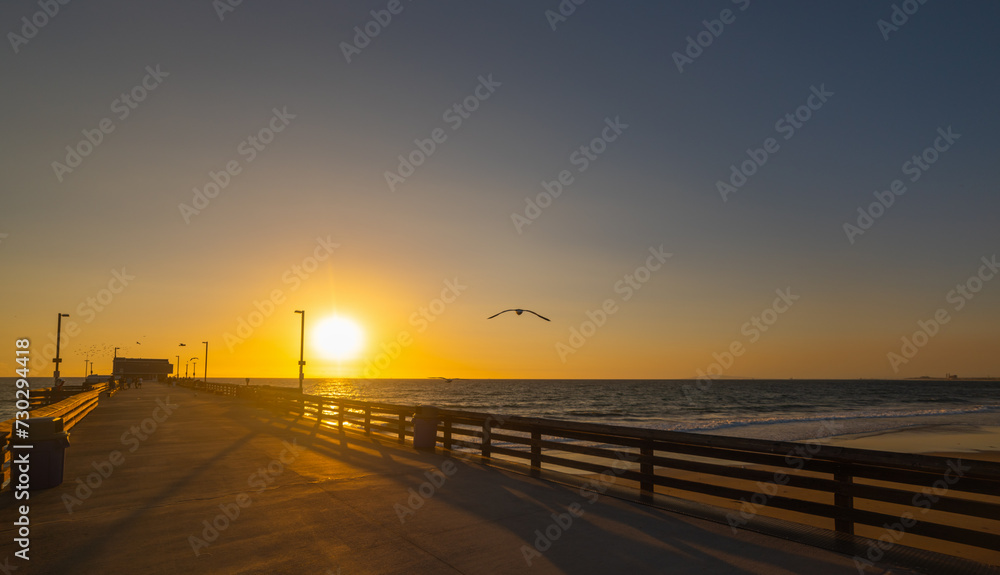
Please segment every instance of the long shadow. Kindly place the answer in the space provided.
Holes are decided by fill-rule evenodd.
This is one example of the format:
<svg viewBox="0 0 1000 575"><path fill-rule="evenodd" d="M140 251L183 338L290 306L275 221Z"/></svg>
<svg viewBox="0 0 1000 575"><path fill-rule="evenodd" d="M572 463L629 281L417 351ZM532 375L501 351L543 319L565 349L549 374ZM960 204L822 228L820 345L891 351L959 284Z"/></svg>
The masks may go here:
<svg viewBox="0 0 1000 575"><path fill-rule="evenodd" d="M356 432L317 428L314 419L282 416L235 400L214 414L235 425L233 434L240 434L167 485L138 508L113 521L100 537L88 537L52 565L51 572L69 573L112 552L107 545L121 535L152 506L168 502L192 482L209 473L218 461L243 448L255 438L299 439L301 445L319 455L378 472L400 484L400 494L424 481L423 472L450 459L459 469L433 497L435 505L445 505L478 518L512 534L519 544L510 549L510 560L502 566L528 568L521 555L521 544L533 548L537 530L544 532L551 523L550 513L565 513L570 504L579 503L585 511L535 561L549 563L564 572L649 572L746 573L789 569L789 565L816 575L835 571L830 562L729 536L666 512L604 496L592 504L573 488L438 453L423 453L395 443L395 438L370 438ZM443 562L450 550L419 530L419 520L402 525L367 518L372 524L395 535ZM734 565L727 557L750 559L761 568L750 571ZM336 489L323 491L364 515L350 497L338 498ZM486 484L489 501L472 501L469 496L480 497ZM525 515L538 517L525 522Z"/></svg>
<svg viewBox="0 0 1000 575"><path fill-rule="evenodd" d="M441 489L434 494L434 500L500 525L504 518L485 514L462 495L462 469L475 469L480 479L483 472L490 474L491 504L495 507L517 509L527 501L515 494L529 487L535 500L529 512L539 515L539 524L525 534L509 528L525 545L532 547L537 537L535 529L543 532L552 522L550 513L565 513L570 504L579 503L585 511L536 561L546 561L567 572L581 573L581 550L613 550L613 554L599 554L587 560L587 572L662 572L668 564L671 572L728 573L760 573L760 569L748 571L706 549L714 548L720 555L748 558L763 568L786 569L789 562L814 573L827 573L839 569L826 560L804 556L730 536L697 525L701 520L681 518L666 511L603 496L593 503L567 486L526 477L463 459L450 458L460 469L450 480L454 489ZM440 454L420 453L399 445L391 438L369 438L358 432L317 429L315 419L265 415L263 410L241 421L260 434L269 429L279 429L284 433L306 438L311 451L362 467L377 463L396 463L399 459L437 467L449 456ZM668 543L670 550L624 535L619 529L601 527L596 523L623 524ZM421 470L399 464L397 468L398 482L405 486L414 487L424 480ZM520 560L521 552L520 548L511 550L511 555ZM403 533L403 537L419 547L418 540ZM507 518L525 515L523 510Z"/></svg>
<svg viewBox="0 0 1000 575"><path fill-rule="evenodd" d="M210 470L216 463L227 455L238 450L258 436L259 432L254 431L238 438L199 463L190 468L189 472L164 488L155 496L150 504L137 508L123 517L115 521L102 531L110 536L89 538L66 554L65 558L55 564L52 568L54 573L74 573L82 560L92 560L101 555L112 540L114 535L123 532L129 523L146 513L148 507L152 507L167 501L184 487Z"/></svg>

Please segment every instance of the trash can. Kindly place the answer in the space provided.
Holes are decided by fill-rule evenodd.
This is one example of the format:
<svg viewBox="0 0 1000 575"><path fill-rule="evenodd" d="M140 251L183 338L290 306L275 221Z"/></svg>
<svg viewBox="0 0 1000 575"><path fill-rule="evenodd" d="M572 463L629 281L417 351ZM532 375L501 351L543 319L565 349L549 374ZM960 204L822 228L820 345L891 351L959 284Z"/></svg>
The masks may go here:
<svg viewBox="0 0 1000 575"><path fill-rule="evenodd" d="M437 409L432 406L422 406L417 406L417 410L412 419L413 427L413 444L416 449L425 450L434 450L436 445L437 437L437 427L438 423L437 414Z"/></svg>
<svg viewBox="0 0 1000 575"><path fill-rule="evenodd" d="M29 490L46 489L58 486L63 482L65 450L69 445L68 437L69 433L64 430L62 417L30 418L26 420L28 427L28 436L26 440L12 439L12 445L32 445L27 449L14 449L14 463L12 463L12 476L19 471L17 461L27 455Z"/></svg>

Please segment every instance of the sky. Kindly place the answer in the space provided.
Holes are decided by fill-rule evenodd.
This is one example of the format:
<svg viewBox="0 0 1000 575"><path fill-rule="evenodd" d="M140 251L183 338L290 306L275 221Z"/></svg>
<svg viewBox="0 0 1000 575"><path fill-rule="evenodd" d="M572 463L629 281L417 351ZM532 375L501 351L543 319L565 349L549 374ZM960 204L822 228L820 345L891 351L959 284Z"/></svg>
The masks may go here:
<svg viewBox="0 0 1000 575"><path fill-rule="evenodd" d="M1000 6L993 2L762 2L755 0L692 2L304 2L16 2L0 4L3 136L0 140L0 346L0 372L14 376L16 340L28 338L33 377L52 377L58 314L62 313L62 375L110 371L112 355L203 361L208 343L208 377L296 377L304 310L306 377L621 378L888 378L930 375L1000 376L1000 290L997 170ZM352 352L350 336L316 332L331 317L347 318L363 334ZM508 308L530 308L552 321L511 313L485 319Z"/></svg>

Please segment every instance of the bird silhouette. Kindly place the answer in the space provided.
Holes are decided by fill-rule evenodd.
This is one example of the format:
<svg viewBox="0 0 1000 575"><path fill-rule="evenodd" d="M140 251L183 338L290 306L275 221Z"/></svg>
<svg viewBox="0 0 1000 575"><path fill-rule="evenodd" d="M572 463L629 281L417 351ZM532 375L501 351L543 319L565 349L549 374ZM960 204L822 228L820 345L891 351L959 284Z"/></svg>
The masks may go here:
<svg viewBox="0 0 1000 575"><path fill-rule="evenodd" d="M523 309L508 309L493 315L486 319L491 319L498 316L504 313L512 311L516 312L516 314L520 316L524 312L529 312L546 321L552 321L547 318L531 310Z"/></svg>

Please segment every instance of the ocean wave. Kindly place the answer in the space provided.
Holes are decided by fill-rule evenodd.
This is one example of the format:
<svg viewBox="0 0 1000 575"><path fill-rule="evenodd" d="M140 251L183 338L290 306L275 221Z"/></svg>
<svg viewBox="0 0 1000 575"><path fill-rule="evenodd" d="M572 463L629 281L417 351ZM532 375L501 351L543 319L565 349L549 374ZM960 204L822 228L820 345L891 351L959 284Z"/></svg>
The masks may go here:
<svg viewBox="0 0 1000 575"><path fill-rule="evenodd" d="M628 414L620 411L614 412L593 411L581 410L571 410L558 412L561 416L575 417L598 418L619 418L628 416Z"/></svg>

